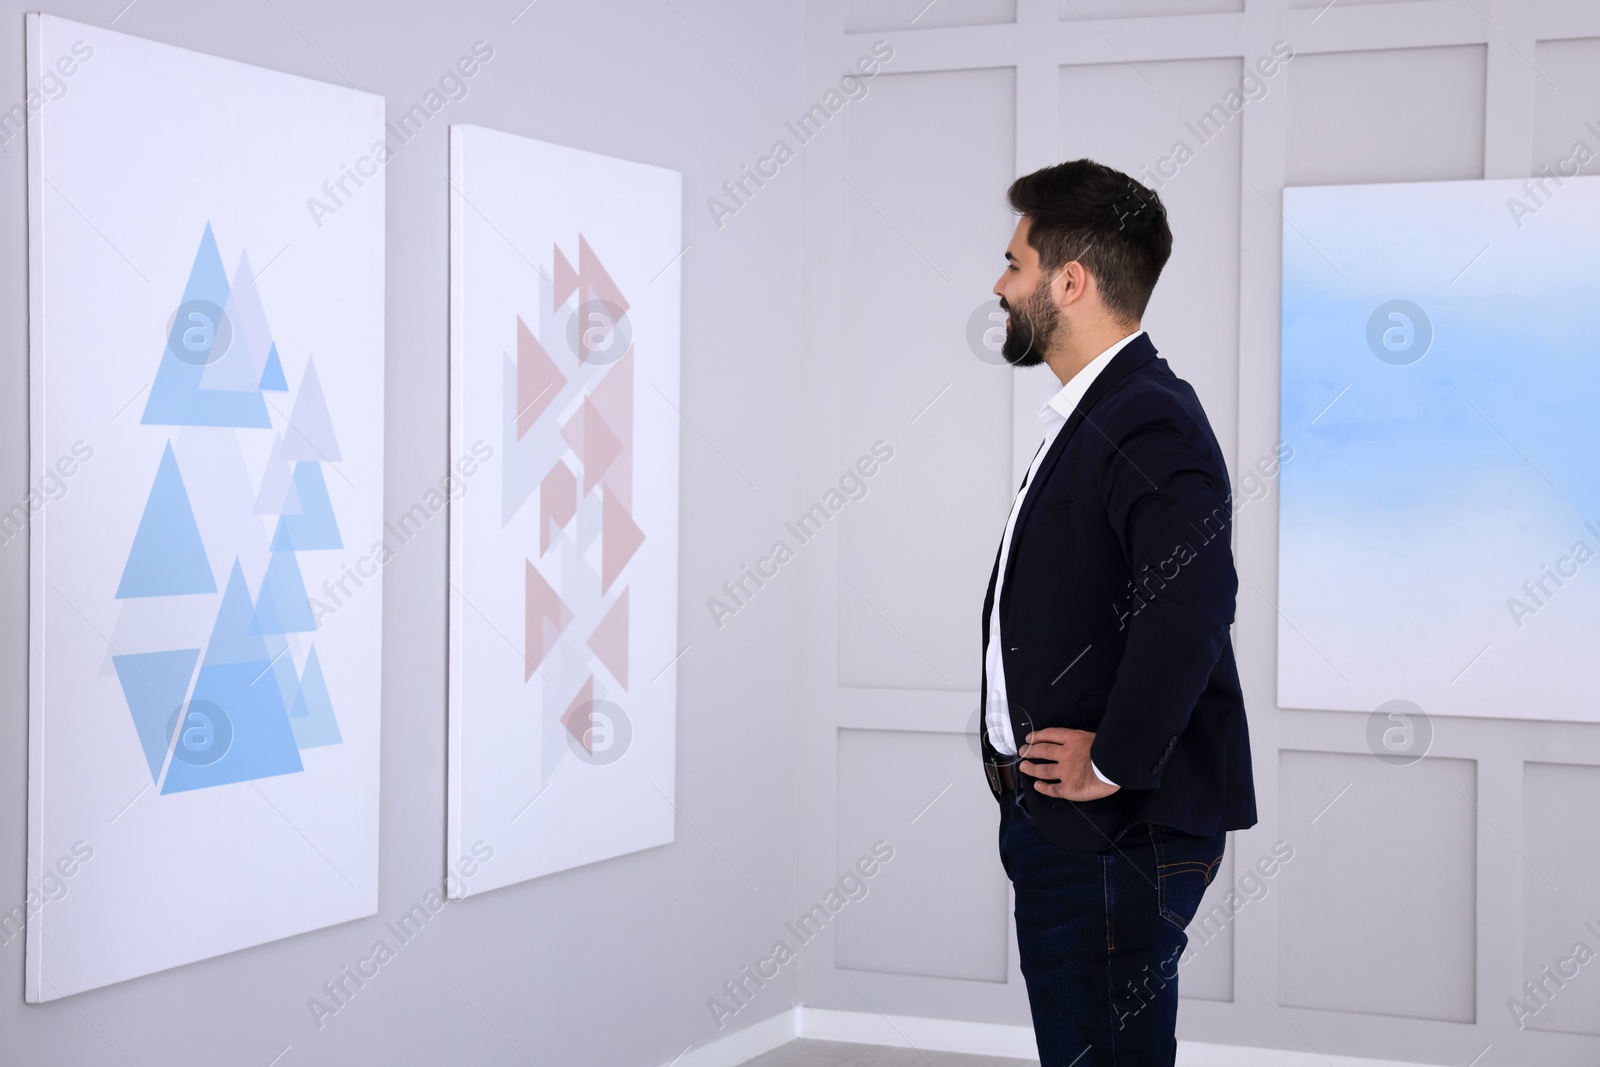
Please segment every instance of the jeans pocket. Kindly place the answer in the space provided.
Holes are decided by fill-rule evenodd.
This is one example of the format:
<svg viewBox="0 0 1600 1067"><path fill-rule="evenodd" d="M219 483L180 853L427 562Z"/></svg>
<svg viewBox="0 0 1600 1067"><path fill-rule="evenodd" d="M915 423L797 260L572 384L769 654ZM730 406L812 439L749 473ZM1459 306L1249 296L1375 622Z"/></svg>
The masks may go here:
<svg viewBox="0 0 1600 1067"><path fill-rule="evenodd" d="M1196 913L1207 888L1215 876L1225 851L1226 833L1207 837L1193 835L1151 823L1150 832L1156 861L1158 905L1161 916L1180 930L1185 929Z"/></svg>

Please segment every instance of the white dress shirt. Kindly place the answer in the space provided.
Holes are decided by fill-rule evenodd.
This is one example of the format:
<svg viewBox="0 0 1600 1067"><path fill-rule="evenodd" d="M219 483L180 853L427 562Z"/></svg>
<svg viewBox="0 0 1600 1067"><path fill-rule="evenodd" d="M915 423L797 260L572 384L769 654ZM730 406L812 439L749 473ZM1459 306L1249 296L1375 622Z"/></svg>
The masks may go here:
<svg viewBox="0 0 1600 1067"><path fill-rule="evenodd" d="M1003 536L989 627L990 639L984 655L988 688L986 711L995 713L985 715L988 737L994 748L1004 756L1016 756L1019 750L1012 734L1003 664L1000 613L1001 595L1011 543L1021 503L1031 484L1039 466L1058 433L1096 378L1119 351L1145 331L1139 330L1122 338L1088 363L1042 406L1038 416L1044 427L1044 439L1013 502ZM1102 782L1116 784L1100 772L1090 761L1092 770Z"/></svg>

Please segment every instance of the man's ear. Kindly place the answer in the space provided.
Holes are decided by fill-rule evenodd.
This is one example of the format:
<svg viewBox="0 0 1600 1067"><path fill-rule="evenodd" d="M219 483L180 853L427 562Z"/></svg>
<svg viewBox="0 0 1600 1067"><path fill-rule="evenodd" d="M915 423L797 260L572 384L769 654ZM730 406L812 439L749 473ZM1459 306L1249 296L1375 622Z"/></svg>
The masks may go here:
<svg viewBox="0 0 1600 1067"><path fill-rule="evenodd" d="M1079 260L1072 260L1062 266L1052 284L1052 291L1058 308L1065 310L1068 306L1081 300L1097 289L1097 284L1093 276Z"/></svg>
<svg viewBox="0 0 1600 1067"><path fill-rule="evenodd" d="M1056 269L1052 276L1050 286L1052 301L1058 309L1065 310L1070 303L1081 297L1085 276L1081 265L1075 261L1070 261Z"/></svg>

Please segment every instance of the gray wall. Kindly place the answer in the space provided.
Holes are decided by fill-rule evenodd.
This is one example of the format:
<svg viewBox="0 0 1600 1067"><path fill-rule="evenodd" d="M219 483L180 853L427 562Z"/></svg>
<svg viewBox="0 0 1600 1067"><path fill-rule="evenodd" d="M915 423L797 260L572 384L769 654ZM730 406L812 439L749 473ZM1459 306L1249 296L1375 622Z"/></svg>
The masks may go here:
<svg viewBox="0 0 1600 1067"><path fill-rule="evenodd" d="M399 514L443 474L447 465L447 122L471 122L677 169L685 173L682 477L680 642L692 646L679 664L678 824L676 843L454 903L319 1032L304 1002L370 946L380 926L440 884L444 867L446 523L434 522L385 569L380 915L36 1007L22 1004L22 940L0 947L0 1064L416 1063L660 1065L717 1034L704 1002L780 937L796 896L797 580L788 574L717 631L704 600L770 543L770 532L795 510L799 440L801 175L786 172L719 230L703 205L710 192L767 149L800 104L802 14L779 3L540 0L515 19L526 0L354 3L151 0L61 1L48 11L224 57L385 94L392 114L415 103L476 39L496 50L463 99L450 105L389 164L385 515ZM26 149L19 138L0 152L0 495L6 506L27 494ZM21 538L0 550L0 896L6 907L25 896L27 545ZM6 107L24 95L23 3L0 3L0 96ZM786 1009L797 999L792 966L730 1024L730 1029Z"/></svg>
<svg viewBox="0 0 1600 1067"><path fill-rule="evenodd" d="M846 137L817 152L807 172L807 383L803 494L817 495L875 437L898 449L866 500L849 505L806 587L802 895L817 892L874 837L900 848L869 899L845 914L804 970L801 998L812 1007L1025 1025L1029 1019L995 839L998 813L974 761L981 597L1014 488L1041 437L1036 409L1059 384L1042 368L1020 373L977 360L963 337L968 318L989 296L1011 225L1002 197L1010 177L1061 159L1089 155L1137 175L1186 132L1279 39L1298 55L1162 188L1178 241L1145 321L1158 348L1196 387L1237 476L1273 451L1278 435L1279 209L1285 185L1520 177L1563 156L1600 112L1600 9L1579 0L938 0L817 0L808 23L808 96L816 97L880 36L897 51L868 98L845 109ZM1202 936L1181 972L1180 1038L1451 1064L1593 1064L1600 1053L1600 976L1581 971L1522 1032L1505 1003L1583 940L1598 947L1583 922L1600 918L1600 848L1592 826L1600 789L1600 726L1435 717L1432 753L1406 768L1378 761L1366 741L1367 716L1276 706L1276 479L1235 524L1240 587L1235 637L1251 721L1261 823L1236 835L1203 914L1231 887L1255 899ZM1281 840L1295 853L1257 886L1248 871Z"/></svg>

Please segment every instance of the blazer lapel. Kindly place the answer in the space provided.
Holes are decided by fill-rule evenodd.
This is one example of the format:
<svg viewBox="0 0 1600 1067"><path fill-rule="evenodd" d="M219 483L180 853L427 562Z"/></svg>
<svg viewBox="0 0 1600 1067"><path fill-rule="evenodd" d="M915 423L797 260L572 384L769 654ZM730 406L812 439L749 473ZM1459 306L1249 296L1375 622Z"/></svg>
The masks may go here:
<svg viewBox="0 0 1600 1067"><path fill-rule="evenodd" d="M1013 550L1008 554L1002 596L1011 586L1011 575L1016 561L1015 544L1020 537L1038 493L1039 486L1047 482L1073 435L1084 421L1086 413L1104 396L1132 372L1155 358L1157 352L1146 331L1130 342L1115 356L1090 386L1053 441L1023 499L1012 536Z"/></svg>

